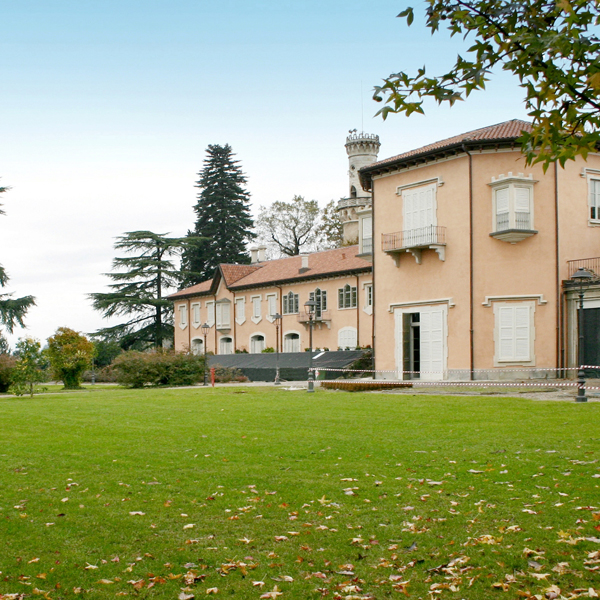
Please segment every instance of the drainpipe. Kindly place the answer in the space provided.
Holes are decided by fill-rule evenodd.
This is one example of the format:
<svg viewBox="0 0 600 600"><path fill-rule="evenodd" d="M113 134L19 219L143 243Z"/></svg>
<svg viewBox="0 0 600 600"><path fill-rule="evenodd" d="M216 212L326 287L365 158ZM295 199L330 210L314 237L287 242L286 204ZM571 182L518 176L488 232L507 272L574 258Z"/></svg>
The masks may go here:
<svg viewBox="0 0 600 600"><path fill-rule="evenodd" d="M191 299L188 299L187 304L188 324L187 322L188 328L188 352L191 353L191 329L192 325L191 304Z"/></svg>
<svg viewBox="0 0 600 600"><path fill-rule="evenodd" d="M214 354L216 355L218 354L217 335L216 311L216 293L213 297L213 301L214 301L213 305L214 319Z"/></svg>
<svg viewBox="0 0 600 600"><path fill-rule="evenodd" d="M470 344L470 381L474 380L474 292L474 259L473 236L473 188L472 165L472 156L463 142L462 148L469 158L469 244L470 254L469 258L470 264L470 277L469 298L470 308L469 306Z"/></svg>
<svg viewBox="0 0 600 600"><path fill-rule="evenodd" d="M560 283L560 258L559 235L559 205L558 182L558 166L555 160L554 167L554 184L555 206L555 267L556 305L556 365L557 369L561 369L564 365L563 358L562 329L562 297Z"/></svg>
<svg viewBox="0 0 600 600"><path fill-rule="evenodd" d="M276 336L277 352L281 352L282 348L283 326L282 298L282 286L275 286L279 291L279 309L278 313L282 316L282 318L280 322L280 326L277 328L276 326ZM277 336L277 331L279 332Z"/></svg>
<svg viewBox="0 0 600 600"><path fill-rule="evenodd" d="M236 319L237 315L236 310L236 296L234 292L233 295L233 327L234 349L234 353L236 352L237 348L237 342L236 323Z"/></svg>
<svg viewBox="0 0 600 600"><path fill-rule="evenodd" d="M360 305L359 296L360 298L359 291L359 277L357 274L356 278L357 296L356 318L357 340L357 347L360 347Z"/></svg>
<svg viewBox="0 0 600 600"><path fill-rule="evenodd" d="M375 331L375 305L376 297L375 274L375 255L376 257L375 246L375 193L374 182L371 183L372 205L372 225L373 229L372 236L373 240L372 253L372 312L371 316L372 324L372 351L373 369L376 369L375 338L376 340ZM374 380L378 375L374 372Z"/></svg>

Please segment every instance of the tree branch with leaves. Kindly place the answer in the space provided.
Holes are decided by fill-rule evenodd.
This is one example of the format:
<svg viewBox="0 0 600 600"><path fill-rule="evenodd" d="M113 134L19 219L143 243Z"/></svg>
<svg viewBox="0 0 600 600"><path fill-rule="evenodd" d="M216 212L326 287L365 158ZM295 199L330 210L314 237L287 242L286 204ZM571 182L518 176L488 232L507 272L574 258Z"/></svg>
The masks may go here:
<svg viewBox="0 0 600 600"><path fill-rule="evenodd" d="M525 105L533 126L531 131L523 132L520 139L527 164L542 163L545 170L554 160L564 165L566 161L579 156L585 157L597 148L600 128L600 41L595 33L600 22L600 4L584 0L526 0L517 2L508 0L426 0L426 26L435 34L444 23L452 36L459 35L474 41L466 52L466 57L458 56L454 65L446 74L430 77L424 65L414 76L404 72L392 73L374 92L374 99L385 104L378 112L384 119L391 113L424 113L423 103L426 98L432 98L440 104L452 105L467 98L473 91L484 90L493 69L499 67L515 75L525 93ZM397 16L405 18L409 27L414 21L414 8L408 7Z"/></svg>

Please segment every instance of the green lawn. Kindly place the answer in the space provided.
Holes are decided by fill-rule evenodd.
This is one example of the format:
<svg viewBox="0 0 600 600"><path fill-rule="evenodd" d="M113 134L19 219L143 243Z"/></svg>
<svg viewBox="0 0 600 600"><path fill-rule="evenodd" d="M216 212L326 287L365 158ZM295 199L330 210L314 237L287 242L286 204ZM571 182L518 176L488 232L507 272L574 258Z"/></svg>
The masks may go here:
<svg viewBox="0 0 600 600"><path fill-rule="evenodd" d="M117 390L111 389L20 398L0 398L0 599L38 596L49 598L199 598L214 593L216 597L301 599L466 598L589 597L600 590L600 405L495 398L422 396L399 394L288 391L271 387L176 390Z"/></svg>

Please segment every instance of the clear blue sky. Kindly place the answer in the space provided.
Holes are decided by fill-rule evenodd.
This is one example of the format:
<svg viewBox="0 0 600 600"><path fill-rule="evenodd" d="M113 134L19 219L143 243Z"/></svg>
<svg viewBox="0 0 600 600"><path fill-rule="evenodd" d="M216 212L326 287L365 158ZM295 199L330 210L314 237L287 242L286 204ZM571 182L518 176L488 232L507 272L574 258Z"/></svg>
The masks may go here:
<svg viewBox="0 0 600 600"><path fill-rule="evenodd" d="M517 83L502 73L486 91L451 109L430 105L426 116L373 118L379 106L371 100L371 88L392 72L415 69L426 64L433 74L449 68L464 43L443 33L432 37L419 22L408 28L403 20L394 18L407 3L394 1L338 0L291 2L286 0L106 1L25 0L0 5L0 70L3 90L0 96L0 184L13 187L2 199L8 216L0 218L0 260L11 276L9 291L37 296L38 304L27 317L27 332L21 330L11 339L27 334L44 340L62 325L88 333L105 324L90 306L85 294L106 290L115 237L126 231L145 229L182 235L193 226L194 185L208 143L231 144L247 175L254 208L298 194L323 203L347 194L347 162L344 146L347 130L357 128L381 135L381 159L467 130L514 118L526 118Z"/></svg>

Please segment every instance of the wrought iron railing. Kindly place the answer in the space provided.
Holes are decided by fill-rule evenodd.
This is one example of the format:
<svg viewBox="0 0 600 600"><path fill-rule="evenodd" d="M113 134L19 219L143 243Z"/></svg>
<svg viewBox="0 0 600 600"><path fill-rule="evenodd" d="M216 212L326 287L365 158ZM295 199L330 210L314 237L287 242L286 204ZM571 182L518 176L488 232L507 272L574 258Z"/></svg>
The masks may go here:
<svg viewBox="0 0 600 600"><path fill-rule="evenodd" d="M529 212L515 212L515 217L514 228L520 230L531 230L531 220ZM508 212L496 214L496 231L498 232L507 230L511 228L510 223L510 217Z"/></svg>
<svg viewBox="0 0 600 600"><path fill-rule="evenodd" d="M593 257L595 258L590 258L574 260L567 261L568 267L568 279L580 268L585 269L593 273L596 278L600 277L600 257Z"/></svg>
<svg viewBox="0 0 600 600"><path fill-rule="evenodd" d="M383 251L390 251L434 245L446 245L446 227L440 226L427 226L427 227L412 229L389 234L382 234L382 247Z"/></svg>
<svg viewBox="0 0 600 600"><path fill-rule="evenodd" d="M308 323L310 319L309 314L305 312L303 314L301 311L301 313L297 315L297 321L301 323ZM317 316L313 314L312 318L313 322L320 322L329 321L332 320L328 317L324 317L323 315Z"/></svg>

